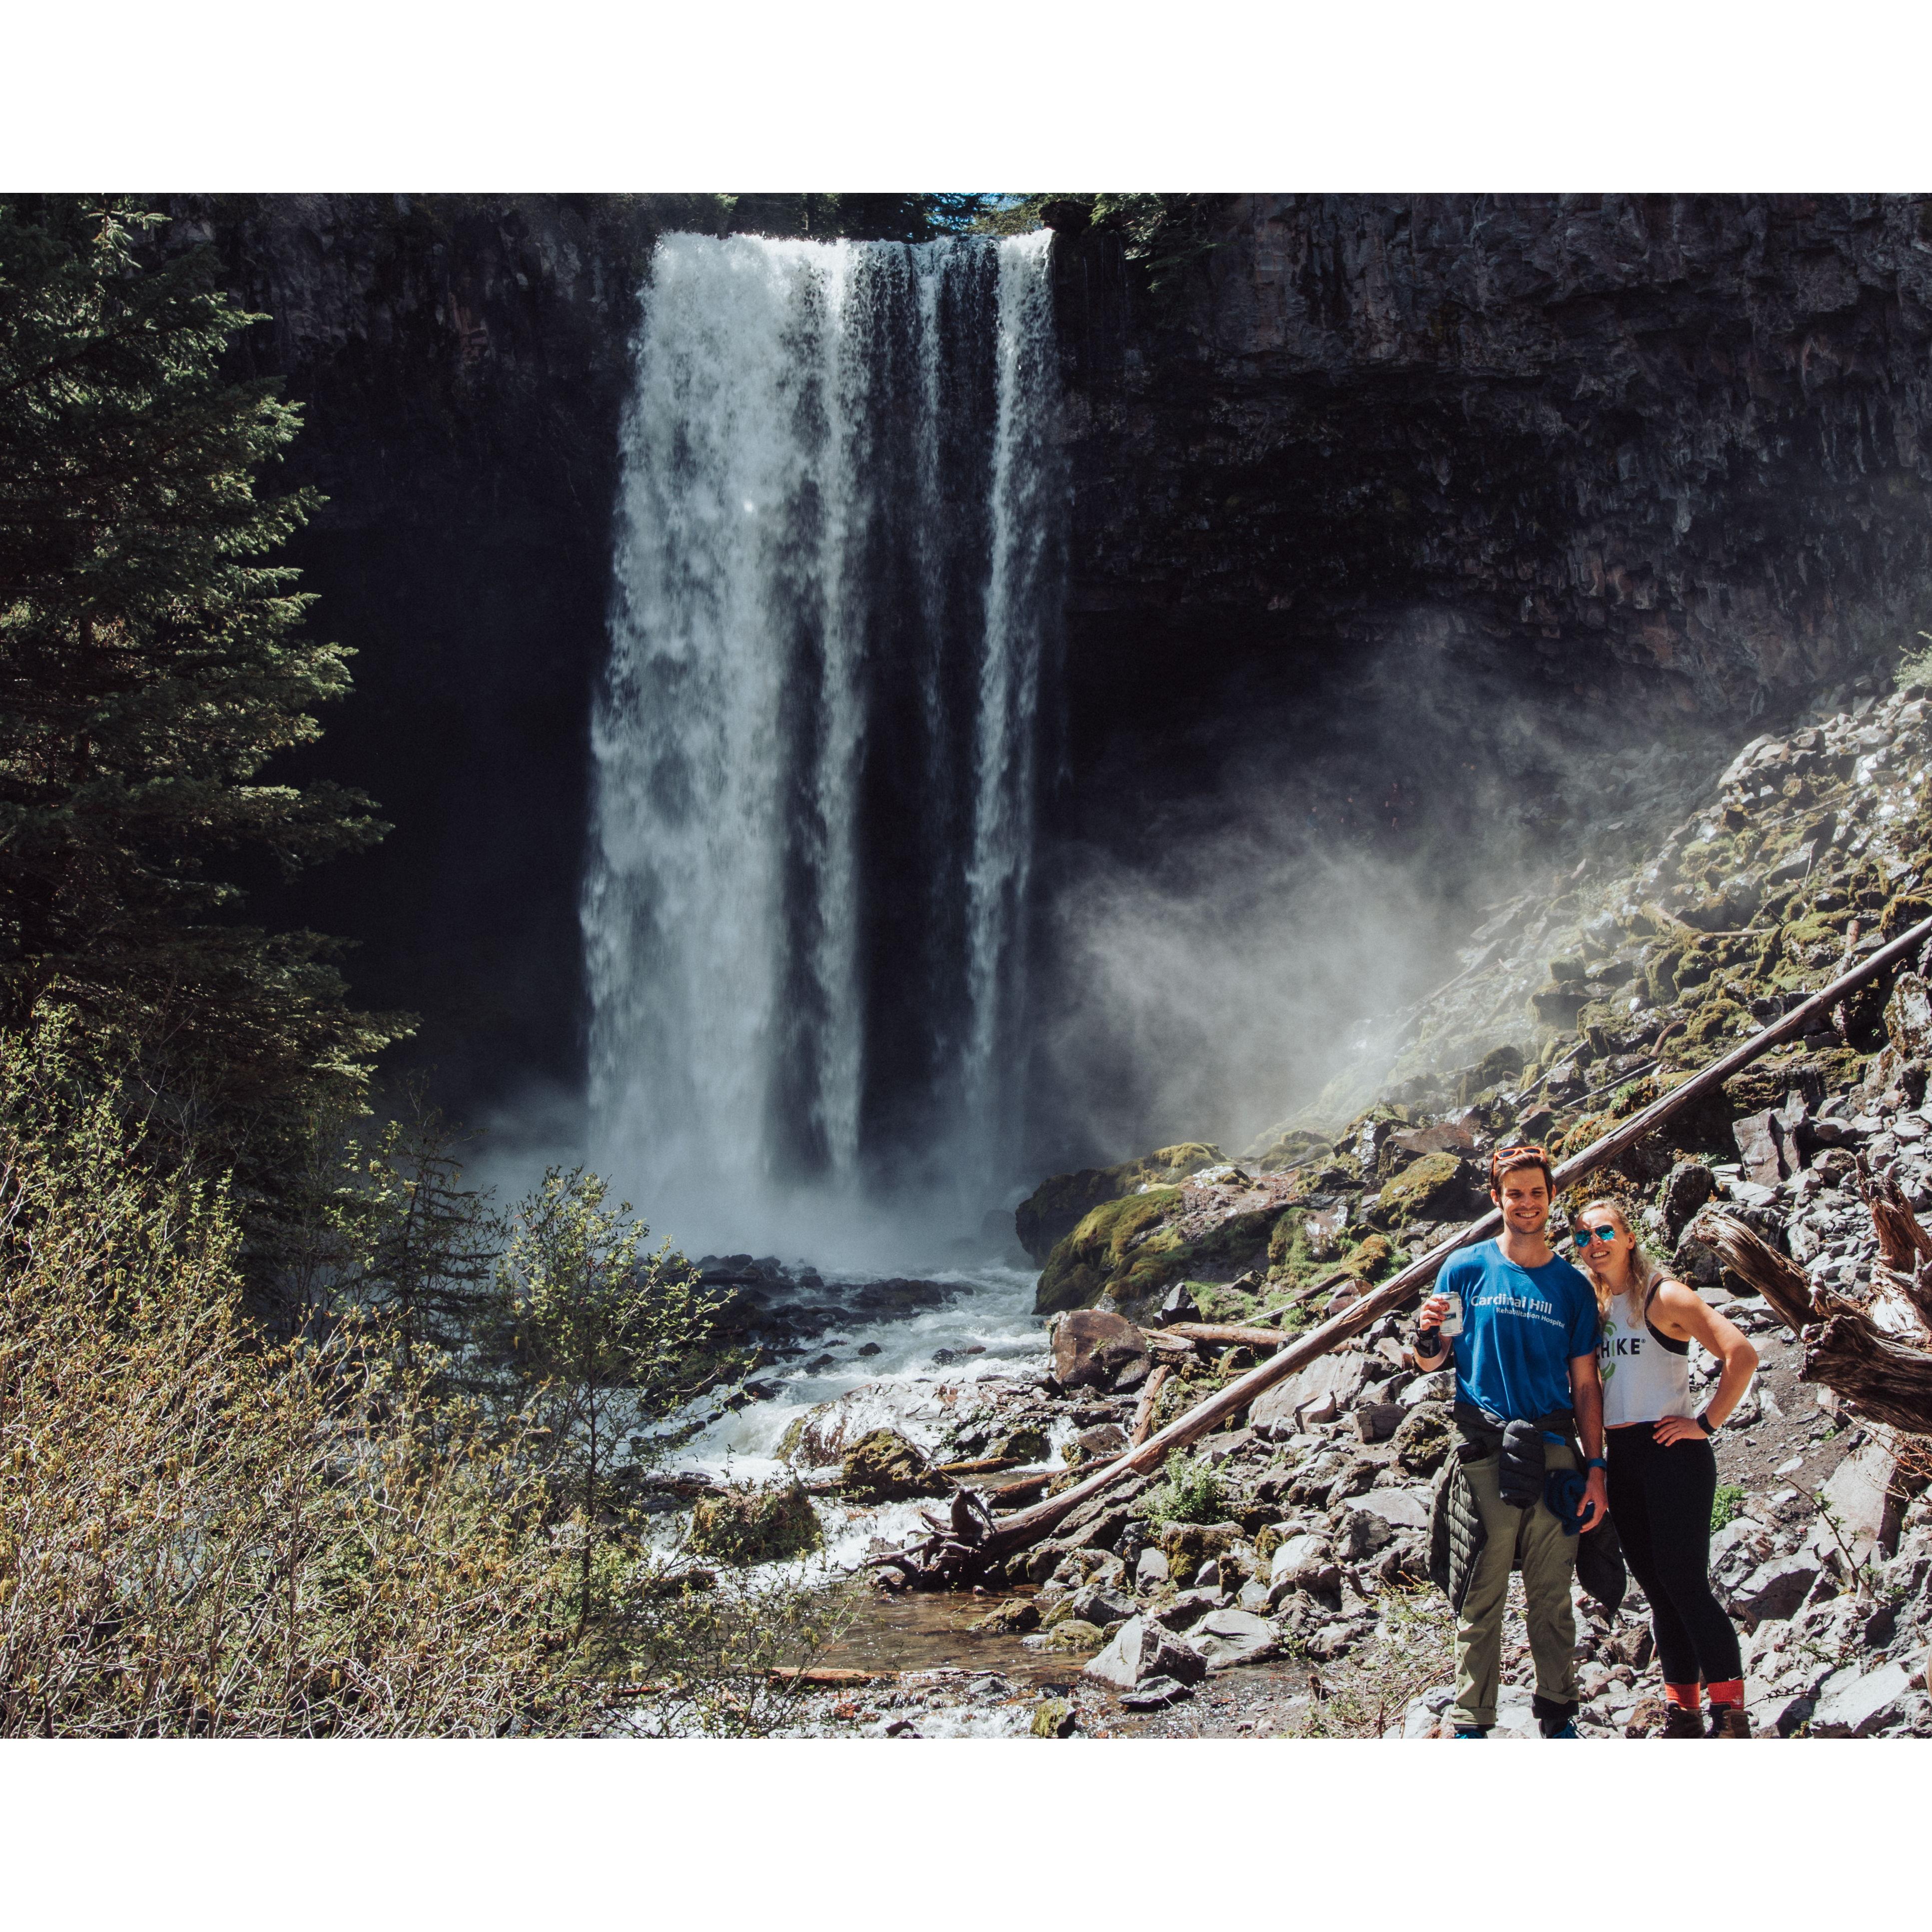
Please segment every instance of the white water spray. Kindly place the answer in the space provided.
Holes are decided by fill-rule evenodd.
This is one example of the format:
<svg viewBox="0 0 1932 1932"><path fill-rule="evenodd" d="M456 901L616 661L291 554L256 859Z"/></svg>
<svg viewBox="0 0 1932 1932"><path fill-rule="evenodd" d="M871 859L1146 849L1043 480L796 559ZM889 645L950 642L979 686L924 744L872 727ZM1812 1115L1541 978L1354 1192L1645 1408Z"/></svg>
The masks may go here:
<svg viewBox="0 0 1932 1932"><path fill-rule="evenodd" d="M1018 1132L1041 692L1058 638L1061 503L1052 428L1058 392L1045 234L904 244L669 237L658 244L635 352L635 390L626 417L609 674L593 717L592 839L582 908L590 996L592 1158L680 1242L802 1250L866 1204L971 1227L1006 1182Z"/></svg>

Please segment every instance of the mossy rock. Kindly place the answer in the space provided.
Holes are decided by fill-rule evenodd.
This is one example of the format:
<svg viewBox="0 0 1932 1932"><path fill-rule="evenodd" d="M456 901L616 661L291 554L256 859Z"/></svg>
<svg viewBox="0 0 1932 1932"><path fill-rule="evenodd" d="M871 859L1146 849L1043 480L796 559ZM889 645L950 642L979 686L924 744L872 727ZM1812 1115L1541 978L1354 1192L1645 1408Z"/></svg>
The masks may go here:
<svg viewBox="0 0 1932 1932"><path fill-rule="evenodd" d="M694 1507L687 1545L694 1555L734 1565L754 1564L805 1555L823 1547L823 1533L816 1510L801 1486L794 1484L777 1488L730 1490L700 1497Z"/></svg>
<svg viewBox="0 0 1932 1932"><path fill-rule="evenodd" d="M1444 1151L1425 1154L1412 1162L1400 1174L1384 1184L1376 1210L1377 1218L1391 1226L1401 1227L1415 1221L1460 1219L1474 1211L1472 1171L1460 1156Z"/></svg>
<svg viewBox="0 0 1932 1932"><path fill-rule="evenodd" d="M1406 1472L1417 1478L1433 1475L1447 1460L1455 1434L1449 1406L1442 1403L1424 1402L1418 1405L1397 1428L1392 1442L1394 1462Z"/></svg>
<svg viewBox="0 0 1932 1932"><path fill-rule="evenodd" d="M1396 1257L1394 1246L1384 1235L1375 1234L1369 1234L1342 1259L1337 1271L1352 1274L1364 1282L1372 1282L1394 1264Z"/></svg>
<svg viewBox="0 0 1932 1932"><path fill-rule="evenodd" d="M1178 1187L1164 1187L1108 1203L1091 1211L1053 1251L1036 1288L1034 1312L1042 1315L1096 1305L1106 1296L1130 1320L1144 1320L1169 1287L1190 1277L1224 1278L1266 1264L1268 1244L1278 1215L1275 1207L1231 1216L1191 1243L1182 1238L1177 1226L1183 1194Z"/></svg>
<svg viewBox="0 0 1932 1932"><path fill-rule="evenodd" d="M862 1501L884 1501L943 1494L949 1486L944 1479L932 1474L925 1454L904 1436L890 1429L880 1428L860 1438L848 1451L842 1466L841 1487L847 1495Z"/></svg>
<svg viewBox="0 0 1932 1932"><path fill-rule="evenodd" d="M1047 1434L1036 1428L1022 1427L995 1440L990 1452L997 1457L1031 1462L1043 1461L1051 1451Z"/></svg>
<svg viewBox="0 0 1932 1932"><path fill-rule="evenodd" d="M999 1604L992 1611L968 1624L966 1628L970 1632L982 1634L1020 1634L1038 1628L1041 1620L1037 1606L1030 1599L1018 1598Z"/></svg>
<svg viewBox="0 0 1932 1932"><path fill-rule="evenodd" d="M1144 1184L1172 1184L1224 1159L1220 1150L1209 1143L1175 1144L1112 1168L1084 1169L1048 1178L1015 1211L1015 1229L1022 1246L1036 1262L1046 1263L1054 1246L1096 1208L1135 1193Z"/></svg>
<svg viewBox="0 0 1932 1932"><path fill-rule="evenodd" d="M1255 1168L1264 1172L1277 1172L1295 1165L1323 1150L1329 1144L1327 1136L1305 1129L1287 1131L1269 1140L1259 1152L1250 1156Z"/></svg>
<svg viewBox="0 0 1932 1932"><path fill-rule="evenodd" d="M1070 1616L1052 1626L1033 1648L1046 1654L1091 1654L1104 1647L1106 1639L1102 1630L1091 1623Z"/></svg>

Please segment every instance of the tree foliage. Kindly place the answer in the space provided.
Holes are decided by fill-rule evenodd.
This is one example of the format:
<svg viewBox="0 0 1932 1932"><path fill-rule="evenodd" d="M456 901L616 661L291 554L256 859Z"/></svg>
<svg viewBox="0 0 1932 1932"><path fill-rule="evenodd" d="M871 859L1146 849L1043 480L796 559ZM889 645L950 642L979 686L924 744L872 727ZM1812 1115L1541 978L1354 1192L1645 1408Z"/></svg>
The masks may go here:
<svg viewBox="0 0 1932 1932"><path fill-rule="evenodd" d="M251 848L289 870L370 844L383 832L368 799L326 783L302 788L262 782L268 760L317 736L316 708L347 691L346 652L303 634L306 598L273 554L317 504L312 492L258 496L254 476L296 434L298 415L262 383L224 380L220 361L232 333L254 320L220 293L204 254L157 259L149 244L160 218L128 204L46 196L0 202L0 1024L19 1025L50 987L97 1024L112 1025L138 1042L151 1108L214 1164L234 1166L248 1196L274 1192L277 1168L316 1109L354 1103L375 1052L405 1023L350 1012L327 941L310 932L269 934L237 922L238 889L216 869L224 856Z"/></svg>

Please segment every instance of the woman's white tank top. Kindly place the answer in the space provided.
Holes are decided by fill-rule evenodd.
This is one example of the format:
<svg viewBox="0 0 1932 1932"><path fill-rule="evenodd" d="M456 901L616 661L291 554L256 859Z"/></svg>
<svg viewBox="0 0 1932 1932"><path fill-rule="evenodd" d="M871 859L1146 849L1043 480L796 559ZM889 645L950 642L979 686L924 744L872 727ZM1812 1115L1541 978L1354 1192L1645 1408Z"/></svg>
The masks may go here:
<svg viewBox="0 0 1932 1932"><path fill-rule="evenodd" d="M1631 1328L1629 1298L1621 1294L1613 1299L1599 1340L1599 1359L1606 1428L1654 1421L1667 1416L1691 1416L1696 1413L1689 1388L1689 1342L1678 1342L1663 1334L1648 1322L1648 1302L1658 1292L1653 1285L1643 1318Z"/></svg>

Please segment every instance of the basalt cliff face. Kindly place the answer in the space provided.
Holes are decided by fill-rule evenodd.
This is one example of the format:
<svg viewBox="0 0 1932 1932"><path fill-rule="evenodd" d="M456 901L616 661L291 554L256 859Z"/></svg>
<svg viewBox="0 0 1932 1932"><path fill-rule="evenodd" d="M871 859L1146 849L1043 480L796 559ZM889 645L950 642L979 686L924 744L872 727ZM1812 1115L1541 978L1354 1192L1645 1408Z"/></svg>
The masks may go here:
<svg viewBox="0 0 1932 1932"><path fill-rule="evenodd" d="M1469 744L1526 763L1485 722L1520 700L1636 742L1798 708L1932 612L1925 420L1932 402L1932 212L1898 197L1255 196L1214 206L1185 266L1156 286L1116 236L1064 221L1056 283L1073 504L1064 764L1049 832L1139 855L1262 745L1293 742L1294 784L1372 837L1414 824L1419 800L1471 809ZM262 910L358 938L358 992L434 1015L422 1046L470 1106L531 1075L573 1080L580 1047L574 901L583 844L585 721L604 637L617 440L638 296L656 234L695 220L674 198L312 196L178 199L172 242L212 241L237 292L272 316L240 352L308 406L288 473L331 497L299 553L327 632L358 647L358 691L314 756L380 798L398 828L379 852L326 869L286 900L263 881ZM1384 784L1391 736L1405 748L1400 779Z"/></svg>
<svg viewBox="0 0 1932 1932"><path fill-rule="evenodd" d="M1932 563L1925 436L1932 397L1932 205L1901 197L1246 196L1232 203L1165 304L1138 290L1116 242L1094 232L1065 237L1060 266L1076 478L1076 609L1091 635L1115 612L1148 629L1196 630L1211 612L1233 646L1316 634L1378 640L1397 622L1516 650L1572 683L1605 682L1619 666L1664 681L1679 705L1730 711L1837 673L1876 632L1921 613Z"/></svg>

